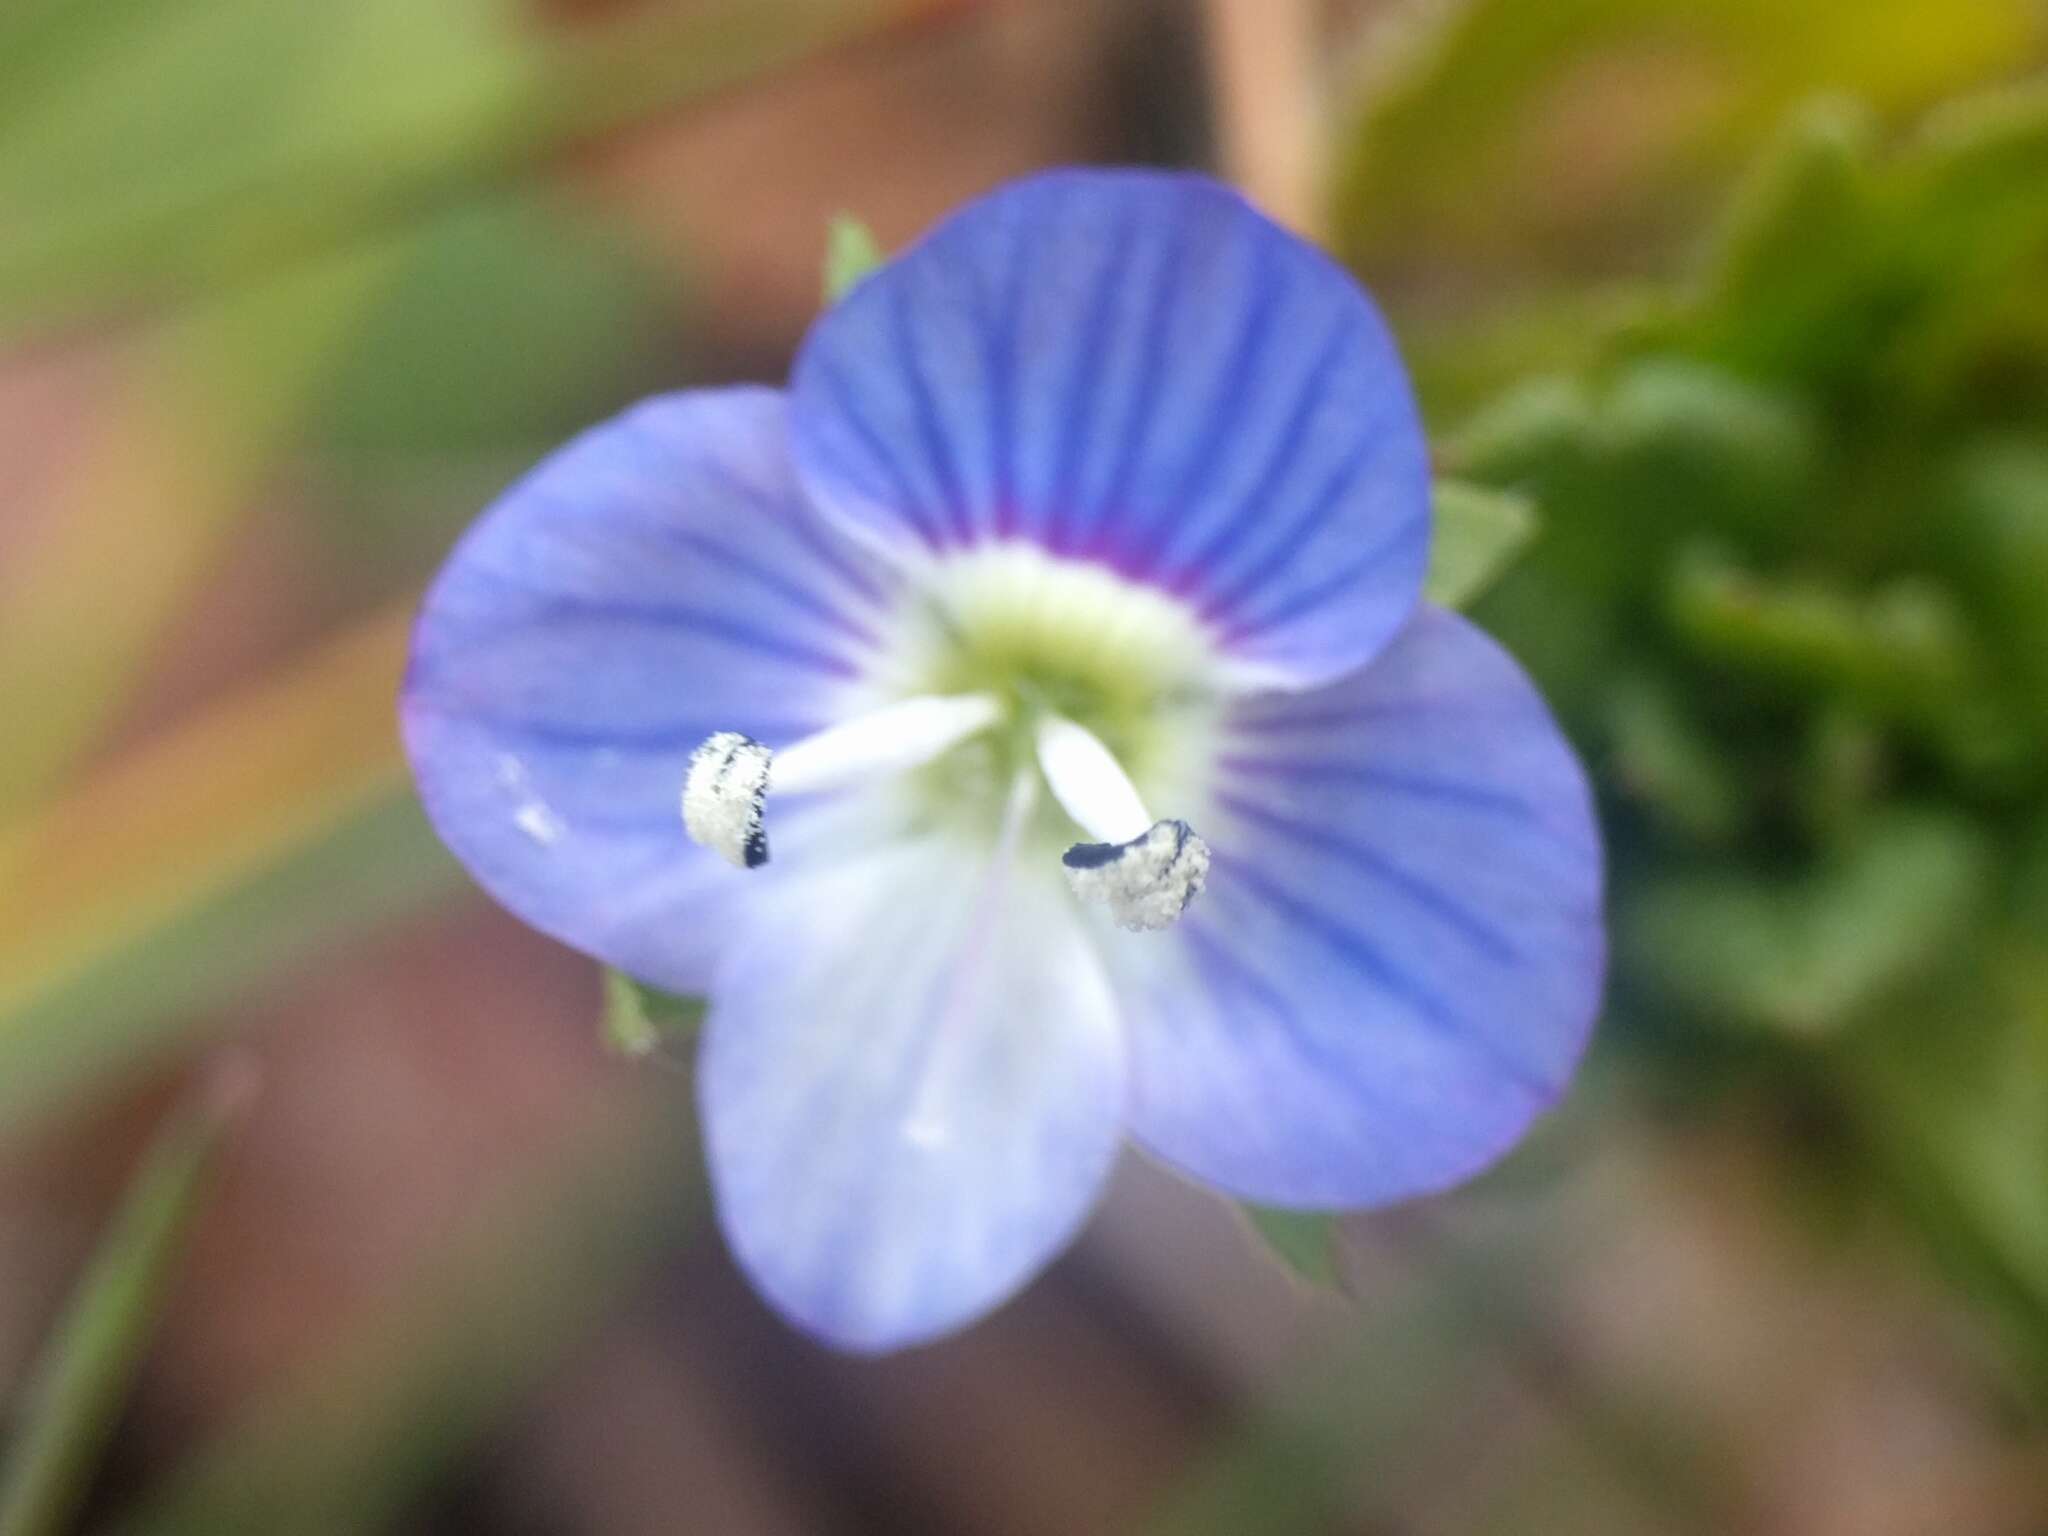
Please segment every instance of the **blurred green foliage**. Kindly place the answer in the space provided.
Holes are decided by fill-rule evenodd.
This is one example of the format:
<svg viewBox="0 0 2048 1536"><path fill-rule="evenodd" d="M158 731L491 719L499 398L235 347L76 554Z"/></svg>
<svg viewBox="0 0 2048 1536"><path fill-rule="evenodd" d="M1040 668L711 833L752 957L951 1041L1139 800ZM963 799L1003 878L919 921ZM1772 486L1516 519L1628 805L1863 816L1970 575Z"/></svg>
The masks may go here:
<svg viewBox="0 0 2048 1536"><path fill-rule="evenodd" d="M1501 371L1491 394L1439 437L1448 471L1534 502L1542 533L1476 609L1534 670L1597 770L1612 846L1619 1021L1635 1044L1687 1075L1720 1037L1787 1093L1815 1092L1885 1154L1870 1167L1928 1221L1943 1255L1968 1251L2037 1352L2048 1338L2048 1147L2039 1053L2048 1046L2048 947L2022 900L2048 801L2048 197L2048 87L2035 83L1945 105L1908 130L1887 130L1874 107L1826 96L1796 110L1734 190L1693 271L1675 283L1616 293L1565 369ZM1800 1062L1752 1053L1759 1037Z"/></svg>
<svg viewBox="0 0 2048 1536"><path fill-rule="evenodd" d="M1815 91L1850 91L1887 113L1915 109L2024 61L2040 46L2048 20L2031 0L1705 0L1470 0L1455 5L1395 8L1364 54L1364 85L1344 146L1338 186L1339 244L1356 261L1427 265L1443 277L1582 278L1589 265L1643 271L1642 256L1696 231L1698 203L1787 109Z"/></svg>

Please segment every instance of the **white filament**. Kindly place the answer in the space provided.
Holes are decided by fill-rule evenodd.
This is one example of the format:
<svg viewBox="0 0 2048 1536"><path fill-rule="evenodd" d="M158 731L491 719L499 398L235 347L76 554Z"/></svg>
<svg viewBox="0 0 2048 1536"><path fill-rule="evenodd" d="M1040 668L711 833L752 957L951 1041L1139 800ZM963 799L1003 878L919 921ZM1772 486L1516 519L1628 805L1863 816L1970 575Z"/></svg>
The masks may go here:
<svg viewBox="0 0 2048 1536"><path fill-rule="evenodd" d="M1121 844L1144 835L1153 822L1140 796L1117 758L1100 739L1080 725L1056 715L1041 719L1036 732L1037 757L1049 788L1069 817L1099 842Z"/></svg>
<svg viewBox="0 0 2048 1536"><path fill-rule="evenodd" d="M774 755L768 783L771 793L807 793L834 788L923 766L996 722L1002 707L995 695L984 693L952 696L916 696L887 705L804 738Z"/></svg>

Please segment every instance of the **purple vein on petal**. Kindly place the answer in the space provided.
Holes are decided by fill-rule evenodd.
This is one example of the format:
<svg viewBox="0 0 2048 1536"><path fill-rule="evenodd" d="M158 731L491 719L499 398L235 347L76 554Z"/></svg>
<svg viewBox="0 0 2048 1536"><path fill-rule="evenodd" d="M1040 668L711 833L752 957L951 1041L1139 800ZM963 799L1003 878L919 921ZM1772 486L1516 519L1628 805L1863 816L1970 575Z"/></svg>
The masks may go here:
<svg viewBox="0 0 2048 1536"><path fill-rule="evenodd" d="M859 407L849 382L831 356L819 357L817 363L836 410L858 437L875 465L894 486L895 496L891 509L907 520L916 531L928 549L937 549L944 543L943 534L928 517L922 499L912 488L907 472Z"/></svg>
<svg viewBox="0 0 2048 1536"><path fill-rule="evenodd" d="M503 631L538 628L566 620L584 620L623 626L640 625L723 640L741 647L784 658L832 676L855 677L861 669L848 657L798 642L728 615L666 605L576 599L537 591L516 580L474 565L464 572L464 580L484 580L525 597L530 605L517 614L504 616L495 627Z"/></svg>
<svg viewBox="0 0 2048 1536"><path fill-rule="evenodd" d="M1029 243L1018 228L1023 212L1021 205L1012 208L1009 220L1010 245L992 316L983 309L980 328L985 341L988 434L990 440L994 531L998 538L1008 538L1016 532L1015 431L1014 375L1017 365L1015 342L1021 308L1021 292ZM977 303L985 307L988 296L985 283L977 279Z"/></svg>
<svg viewBox="0 0 2048 1536"><path fill-rule="evenodd" d="M462 725L502 735L520 737L548 750L585 752L610 750L639 755L682 754L692 751L719 725L696 718L635 727L606 726L584 727L439 703L426 707L430 713ZM766 739L798 739L820 728L817 719L747 722Z"/></svg>
<svg viewBox="0 0 2048 1536"><path fill-rule="evenodd" d="M706 535L679 529L664 530L665 540L697 554L709 564L734 572L782 598L785 602L851 639L874 649L881 644L874 631L813 592L750 556Z"/></svg>
<svg viewBox="0 0 2048 1536"><path fill-rule="evenodd" d="M1068 524L1078 501L1084 447L1095 413L1095 398L1101 374L1095 350L1109 325L1115 298L1129 273L1135 241L1135 208L1126 212L1106 246L1101 271L1089 297L1086 320L1071 336L1071 366L1059 398L1068 402L1060 432L1054 484L1050 491L1045 538L1049 551L1065 554L1076 531Z"/></svg>
<svg viewBox="0 0 2048 1536"><path fill-rule="evenodd" d="M1375 722L1461 719L1480 727L1490 722L1521 722L1528 718L1528 706L1522 702L1497 703L1492 700L1446 694L1425 700L1405 699L1372 701L1312 712L1287 708L1284 695L1279 710L1267 716L1245 708L1232 715L1231 726L1237 733L1271 737L1342 728Z"/></svg>
<svg viewBox="0 0 2048 1536"><path fill-rule="evenodd" d="M1149 578L1159 569L1164 548L1160 538L1201 498L1203 487L1213 479L1219 458L1234 442L1229 415L1240 399L1245 380L1257 370L1276 330L1272 320L1284 286L1273 278L1280 248L1274 241L1258 242L1251 284L1254 297L1231 349L1212 382L1212 392L1189 455L1172 488L1142 519L1137 518L1129 544L1134 573Z"/></svg>
<svg viewBox="0 0 2048 1536"><path fill-rule="evenodd" d="M1346 344L1356 341L1347 327L1335 328L1305 376L1284 424L1254 485L1198 548L1183 558L1166 559L1173 547L1171 538L1162 554L1166 588L1185 596L1194 590L1201 574L1232 554L1264 508L1272 506L1290 471L1294 468L1309 427L1328 390L1329 377L1343 356ZM1351 454L1333 485L1339 487L1353 476L1369 448L1363 441Z"/></svg>
<svg viewBox="0 0 2048 1536"><path fill-rule="evenodd" d="M807 551L877 611L886 607L888 596L872 577L850 558L845 546L825 527L808 507L785 509L764 492L745 484L736 474L720 465L703 465L698 472L714 480L722 490L751 506L761 517L775 521L801 542Z"/></svg>
<svg viewBox="0 0 2048 1536"><path fill-rule="evenodd" d="M1215 767L1223 773L1277 778L1300 783L1339 783L1368 791L1408 796L1501 815L1507 819L1534 823L1540 820L1526 798L1485 786L1396 771L1350 761L1263 757L1226 753L1217 758Z"/></svg>
<svg viewBox="0 0 2048 1536"><path fill-rule="evenodd" d="M918 436L938 478L943 509L950 518L954 535L963 545L973 541L973 509L969 506L963 476L953 453L953 446L938 417L937 408L926 373L909 304L909 282L896 282L886 286L894 342L909 386Z"/></svg>
<svg viewBox="0 0 2048 1536"><path fill-rule="evenodd" d="M1419 523L1426 527L1426 514L1418 514L1391 529L1379 543L1312 586L1288 593L1284 601L1265 607L1255 607L1232 616L1225 626L1226 638L1235 639L1263 628L1274 627L1318 606L1349 587L1393 555L1400 553L1410 542ZM1290 551L1284 551L1266 563L1276 566ZM1247 589L1240 600L1251 596Z"/></svg>
<svg viewBox="0 0 2048 1536"><path fill-rule="evenodd" d="M1097 500L1090 516L1094 533L1077 551L1087 557L1102 554L1102 529L1112 523L1129 494L1130 483L1144 459L1154 420L1159 377L1165 363L1170 322L1189 260L1184 254L1177 260L1170 241L1162 241L1161 271L1156 275L1140 337L1136 373L1119 432L1111 439L1122 448L1102 495Z"/></svg>
<svg viewBox="0 0 2048 1536"><path fill-rule="evenodd" d="M1521 966L1524 957L1495 927L1478 917L1440 887L1386 857L1383 853L1328 826L1287 816L1228 792L1218 794L1218 802L1240 819L1306 847L1322 852L1398 891L1501 965Z"/></svg>
<svg viewBox="0 0 2048 1536"><path fill-rule="evenodd" d="M1185 934L1197 967L1208 981L1210 993L1219 999L1232 994L1244 997L1284 1033L1288 1042L1322 1072L1370 1092L1372 1099L1385 1102L1385 1082L1369 1070L1363 1070L1359 1053L1332 1046L1311 1030L1302 1027L1304 1021L1276 984L1218 936L1198 927ZM1217 1017L1225 1018L1224 1010L1218 1008Z"/></svg>
<svg viewBox="0 0 2048 1536"><path fill-rule="evenodd" d="M1502 1052L1496 1044L1471 1029L1467 1022L1448 1009L1443 998L1393 962L1384 951L1357 932L1336 921L1311 904L1281 888L1246 861L1213 852L1212 867L1220 872L1212 883L1230 882L1266 905L1335 958L1432 1025L1484 1055L1504 1076L1536 1095L1548 1097L1557 1087Z"/></svg>

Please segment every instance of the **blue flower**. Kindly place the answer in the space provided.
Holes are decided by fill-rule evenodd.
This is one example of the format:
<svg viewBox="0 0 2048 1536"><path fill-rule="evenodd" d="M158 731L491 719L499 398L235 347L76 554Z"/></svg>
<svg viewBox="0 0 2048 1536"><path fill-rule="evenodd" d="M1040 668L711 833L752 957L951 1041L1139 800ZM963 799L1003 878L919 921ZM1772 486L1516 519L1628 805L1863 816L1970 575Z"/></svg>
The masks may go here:
<svg viewBox="0 0 2048 1536"><path fill-rule="evenodd" d="M1043 1267L1086 1219L1123 1140L1229 1195L1299 1209L1367 1207L1450 1186L1496 1160L1565 1088L1597 1010L1604 957L1599 844L1582 770L1517 665L1465 620L1419 602L1429 539L1426 443L1401 365L1376 310L1343 271L1207 179L1140 172L1055 172L1004 188L949 219L817 322L785 392L739 387L657 397L568 444L507 493L464 537L427 597L401 711L421 796L445 841L496 898L532 925L653 985L710 998L697 1076L716 1207L734 1253L764 1295L801 1327L842 1348L880 1351L932 1337L986 1313Z"/></svg>

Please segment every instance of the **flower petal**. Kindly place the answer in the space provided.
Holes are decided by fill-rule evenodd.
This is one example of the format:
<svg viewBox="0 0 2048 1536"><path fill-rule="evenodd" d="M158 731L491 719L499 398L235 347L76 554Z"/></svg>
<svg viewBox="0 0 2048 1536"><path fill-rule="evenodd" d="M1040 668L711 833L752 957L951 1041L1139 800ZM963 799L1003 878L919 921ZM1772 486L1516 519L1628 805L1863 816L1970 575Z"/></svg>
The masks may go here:
<svg viewBox="0 0 2048 1536"><path fill-rule="evenodd" d="M740 878L686 838L677 802L691 751L715 730L737 730L777 746L857 708L892 576L808 513L789 476L782 396L759 388L658 397L574 440L507 492L460 542L423 605L400 712L420 796L443 839L498 901L536 927L652 982L689 992L703 989ZM778 837L789 840L788 819L834 815L835 805L823 797L778 822Z"/></svg>
<svg viewBox="0 0 2048 1536"><path fill-rule="evenodd" d="M781 888L718 975L700 1058L699 1086L714 1192L729 1244L758 1289L799 1326L840 1348L875 1352L922 1341L976 1318L1007 1298L1068 1242L1092 1206L1118 1148L1125 1059L1106 979L1062 892L1045 871L998 883L995 908L987 904L986 856L937 840L900 846Z"/></svg>
<svg viewBox="0 0 2048 1536"><path fill-rule="evenodd" d="M1564 1090L1597 1012L1604 966L1600 849L1587 786L1576 759L1525 676L1495 643L1456 615L1425 608L1374 665L1318 692L1243 700L1226 720L1211 802L1199 826L1214 848L1209 887L1171 934L1107 942L1120 1003L1131 1034L1134 1136L1188 1173L1241 1196L1277 1205L1356 1208L1395 1200L1457 1183L1501 1155Z"/></svg>
<svg viewBox="0 0 2048 1536"><path fill-rule="evenodd" d="M1099 562L1187 599L1213 628L1225 651L1280 687L1326 681L1370 659L1416 604L1428 552L1427 448L1403 369L1379 314L1348 274L1216 183L1199 177L1140 171L1065 171L1017 182L967 207L865 282L814 327L792 376L792 440L804 484L821 506L880 546L915 559L995 539L1027 539L1058 555Z"/></svg>

